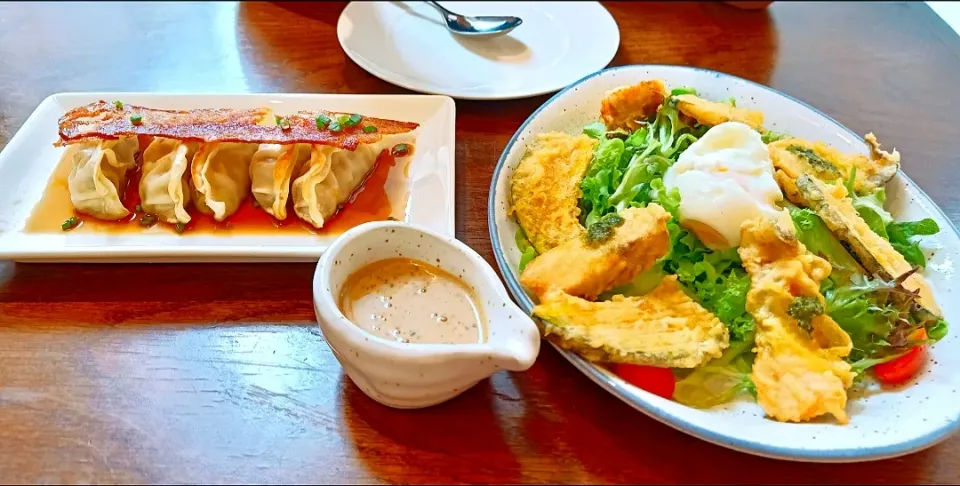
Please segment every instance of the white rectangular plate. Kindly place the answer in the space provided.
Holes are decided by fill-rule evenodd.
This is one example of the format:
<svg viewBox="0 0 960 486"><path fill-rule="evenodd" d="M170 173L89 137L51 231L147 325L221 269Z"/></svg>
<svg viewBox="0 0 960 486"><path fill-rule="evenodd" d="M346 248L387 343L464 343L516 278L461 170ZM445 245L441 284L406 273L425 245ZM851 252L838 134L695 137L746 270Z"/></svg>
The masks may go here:
<svg viewBox="0 0 960 486"><path fill-rule="evenodd" d="M316 261L336 235L248 234L175 234L170 232L148 231L141 233L28 233L23 230L33 209L40 200L64 149L52 146L57 139L58 119L69 109L102 99L162 109L224 108L252 108L267 106L279 114L322 109L338 112L360 113L366 116L420 123L414 152L409 166L408 195L404 214L393 214L398 219L424 226L446 235L454 236L455 144L455 104L448 96L420 95L235 94L230 95L96 92L54 94L44 100L0 153L0 258L20 261L73 262L133 262ZM405 196L390 194L391 201Z"/></svg>

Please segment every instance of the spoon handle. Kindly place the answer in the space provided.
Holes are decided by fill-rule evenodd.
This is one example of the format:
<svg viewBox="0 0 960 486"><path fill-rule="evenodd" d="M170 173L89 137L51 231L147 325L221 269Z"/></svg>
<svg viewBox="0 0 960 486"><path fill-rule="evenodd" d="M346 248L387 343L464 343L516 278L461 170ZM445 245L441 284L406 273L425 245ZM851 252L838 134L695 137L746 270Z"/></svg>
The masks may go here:
<svg viewBox="0 0 960 486"><path fill-rule="evenodd" d="M425 3L429 4L435 8L445 16L455 16L457 15L443 7L438 3L435 1L425 1Z"/></svg>

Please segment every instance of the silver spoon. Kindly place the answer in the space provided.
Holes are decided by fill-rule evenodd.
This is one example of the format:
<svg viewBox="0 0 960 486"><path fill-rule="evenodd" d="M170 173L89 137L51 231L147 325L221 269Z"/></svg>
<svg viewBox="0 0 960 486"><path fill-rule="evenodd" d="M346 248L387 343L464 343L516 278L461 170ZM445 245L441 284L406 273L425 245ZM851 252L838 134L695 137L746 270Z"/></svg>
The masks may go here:
<svg viewBox="0 0 960 486"><path fill-rule="evenodd" d="M494 36L506 34L522 24L522 19L512 16L478 16L474 17L457 14L446 9L434 1L424 2L434 7L443 15L446 26L452 33L469 36Z"/></svg>

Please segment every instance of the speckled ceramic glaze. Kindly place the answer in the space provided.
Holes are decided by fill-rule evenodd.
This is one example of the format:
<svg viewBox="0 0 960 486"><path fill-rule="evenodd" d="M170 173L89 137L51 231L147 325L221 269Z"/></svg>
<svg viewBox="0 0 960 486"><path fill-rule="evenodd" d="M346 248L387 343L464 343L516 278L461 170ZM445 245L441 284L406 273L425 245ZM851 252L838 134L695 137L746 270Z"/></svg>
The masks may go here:
<svg viewBox="0 0 960 486"><path fill-rule="evenodd" d="M679 430L720 445L755 454L782 459L827 462L846 462L879 459L907 454L932 445L955 432L960 422L960 301L954 295L959 284L953 265L960 257L960 238L951 222L921 190L901 171L887 186L887 207L898 220L935 219L942 232L923 241L930 255L926 275L949 322L953 324L949 335L932 349L932 359L925 371L910 383L896 390L869 389L852 392L847 408L852 422L843 426L827 421L799 424L780 423L766 418L759 406L748 400L708 410L693 409L635 388L603 369L564 351L571 363L603 388L644 413ZM753 82L713 71L675 66L640 65L611 68L586 77L553 97L527 119L505 148L493 177L489 202L489 226L496 260L512 295L524 310L531 311L534 303L518 282L520 253L515 244L516 223L507 213L509 181L528 144L539 133L550 131L579 133L584 125L597 120L601 98L612 88L653 78L663 78L669 87L692 86L708 99L718 100L736 96L737 106L763 110L767 128L829 143L841 150L869 153L861 137L805 103ZM896 134L878 134L888 151L897 145ZM903 170L910 172L911 154L905 153Z"/></svg>
<svg viewBox="0 0 960 486"><path fill-rule="evenodd" d="M313 284L314 308L324 337L347 374L368 396L383 404L398 408L419 408L437 404L456 396L499 370L524 371L534 363L540 348L539 332L531 319L512 301L496 273L476 252L457 240L426 229L398 222L377 222L363 224L344 233L332 244L319 261ZM460 277L473 291L486 319L487 341L476 344L434 344L400 343L383 339L366 332L347 320L337 305L342 286L348 276L368 263L398 257L411 258L429 263Z"/></svg>

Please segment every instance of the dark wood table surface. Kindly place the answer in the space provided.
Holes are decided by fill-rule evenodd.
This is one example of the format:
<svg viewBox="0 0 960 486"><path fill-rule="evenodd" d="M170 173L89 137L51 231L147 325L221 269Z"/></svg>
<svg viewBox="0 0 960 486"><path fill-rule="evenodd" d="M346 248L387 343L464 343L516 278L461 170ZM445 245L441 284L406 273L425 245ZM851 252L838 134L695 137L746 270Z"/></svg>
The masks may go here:
<svg viewBox="0 0 960 486"><path fill-rule="evenodd" d="M453 401L424 411L394 411L372 402L345 378L315 325L310 287L313 264L65 265L0 263L0 483L173 482L414 482L450 483L585 482L960 482L960 436L911 457L857 465L804 465L757 458L708 444L649 419L595 386L548 346L526 374L499 373ZM810 103L861 134L871 130L903 153L903 168L956 222L960 223L957 128L960 124L960 39L925 4L783 3L764 11L742 11L720 4L607 4L620 26L622 41L613 65L645 63L692 65L726 72L774 87ZM209 3L103 3L0 3L0 148L46 95L66 91L405 93L346 60L334 31L343 4ZM501 149L526 117L548 97L514 101L457 103L457 235L493 263L485 212L491 174ZM424 62L443 62L424 53Z"/></svg>

